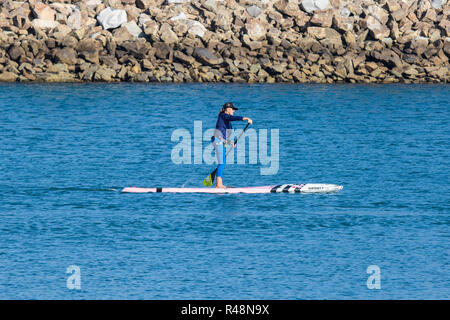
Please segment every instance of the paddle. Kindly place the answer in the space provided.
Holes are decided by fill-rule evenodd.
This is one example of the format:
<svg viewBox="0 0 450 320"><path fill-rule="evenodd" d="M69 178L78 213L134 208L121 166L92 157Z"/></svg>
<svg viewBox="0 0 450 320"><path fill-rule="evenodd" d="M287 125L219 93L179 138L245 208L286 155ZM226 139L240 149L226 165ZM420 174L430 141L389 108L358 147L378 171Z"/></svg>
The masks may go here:
<svg viewBox="0 0 450 320"><path fill-rule="evenodd" d="M203 181L203 185L208 187L213 185L214 180L216 175L217 169L217 168L207 176ZM231 149L227 152L225 157L229 156L228 155L234 147L242 135L247 129L249 127L250 123L247 123L246 127L245 127L240 135L236 138L235 139L234 144Z"/></svg>

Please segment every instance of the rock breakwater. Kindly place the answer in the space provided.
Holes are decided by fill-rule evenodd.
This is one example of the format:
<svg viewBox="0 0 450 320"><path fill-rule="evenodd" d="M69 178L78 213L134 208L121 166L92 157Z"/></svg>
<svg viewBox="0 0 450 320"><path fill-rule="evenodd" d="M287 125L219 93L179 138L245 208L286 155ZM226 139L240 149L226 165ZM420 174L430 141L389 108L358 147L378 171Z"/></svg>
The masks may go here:
<svg viewBox="0 0 450 320"><path fill-rule="evenodd" d="M450 73L450 4L445 0L353 0L98 0L22 1L0 0L0 82L24 81L63 82L96 81L114 82L121 81L154 82L228 82L269 83L277 82L322 83L348 82L353 83L448 82Z"/></svg>

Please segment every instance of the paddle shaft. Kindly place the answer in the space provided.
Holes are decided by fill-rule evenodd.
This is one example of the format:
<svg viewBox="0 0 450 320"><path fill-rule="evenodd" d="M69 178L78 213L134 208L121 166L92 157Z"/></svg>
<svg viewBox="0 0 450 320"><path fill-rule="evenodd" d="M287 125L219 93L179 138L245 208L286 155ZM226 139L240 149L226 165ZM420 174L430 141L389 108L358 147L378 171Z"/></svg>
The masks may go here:
<svg viewBox="0 0 450 320"><path fill-rule="evenodd" d="M234 144L231 149L227 152L226 156L228 156L228 155L235 146L237 142L243 134L247 129L249 127L250 123L246 123L248 124L246 126L238 137L239 138L235 139Z"/></svg>

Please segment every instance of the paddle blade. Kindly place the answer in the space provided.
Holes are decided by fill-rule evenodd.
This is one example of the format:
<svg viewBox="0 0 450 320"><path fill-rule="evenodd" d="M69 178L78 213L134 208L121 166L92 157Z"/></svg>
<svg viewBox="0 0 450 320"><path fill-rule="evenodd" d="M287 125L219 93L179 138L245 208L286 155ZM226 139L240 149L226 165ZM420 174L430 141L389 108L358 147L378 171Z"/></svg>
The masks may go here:
<svg viewBox="0 0 450 320"><path fill-rule="evenodd" d="M213 185L215 177L216 171L218 169L216 169L203 180L203 185L207 187L209 187Z"/></svg>
<svg viewBox="0 0 450 320"><path fill-rule="evenodd" d="M209 187L213 185L213 183L212 178L210 173L203 181L203 185L207 187Z"/></svg>

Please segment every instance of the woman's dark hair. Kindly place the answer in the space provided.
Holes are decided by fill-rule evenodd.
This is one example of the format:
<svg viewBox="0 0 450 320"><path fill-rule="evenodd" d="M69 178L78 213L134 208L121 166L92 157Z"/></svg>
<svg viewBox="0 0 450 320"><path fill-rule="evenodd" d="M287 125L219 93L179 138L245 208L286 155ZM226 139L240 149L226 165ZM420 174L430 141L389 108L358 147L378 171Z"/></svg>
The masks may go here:
<svg viewBox="0 0 450 320"><path fill-rule="evenodd" d="M230 102L225 103L222 107L222 108L219 113L219 116L224 113L227 108L234 108L234 104Z"/></svg>

